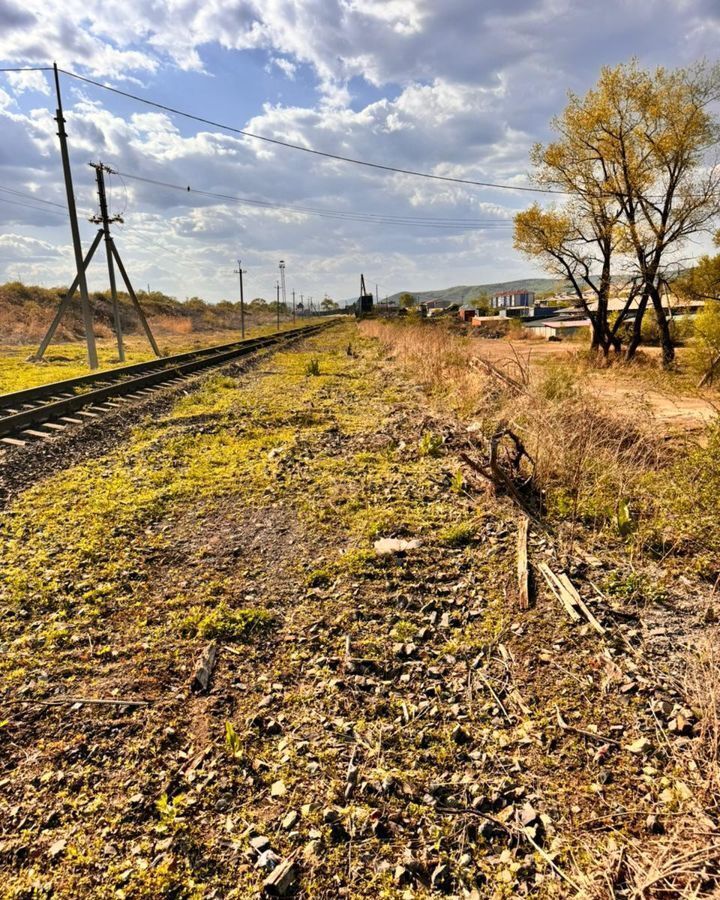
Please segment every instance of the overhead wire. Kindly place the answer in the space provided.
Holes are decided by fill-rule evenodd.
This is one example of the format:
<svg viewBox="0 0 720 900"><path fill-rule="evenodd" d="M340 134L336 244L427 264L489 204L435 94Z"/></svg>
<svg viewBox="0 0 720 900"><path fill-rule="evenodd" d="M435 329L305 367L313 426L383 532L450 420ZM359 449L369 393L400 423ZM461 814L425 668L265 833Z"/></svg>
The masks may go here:
<svg viewBox="0 0 720 900"><path fill-rule="evenodd" d="M456 230L460 229L480 230L512 227L512 223L498 220L456 219L449 217L417 217L323 209L323 208L284 204L200 189L125 172L117 172L124 178L188 194L192 193L213 199L238 203L266 209L272 209L339 220L378 224L427 227Z"/></svg>
<svg viewBox="0 0 720 900"><path fill-rule="evenodd" d="M8 198L4 197L0 197L0 202L14 205L47 214L64 215L64 213L59 210L52 209L48 209L18 200Z"/></svg>
<svg viewBox="0 0 720 900"><path fill-rule="evenodd" d="M384 171L444 182L484 188L548 194L565 194L558 189L535 187L528 185L515 185L461 178L409 169L333 153L279 139L257 134L234 126L212 120L111 86L69 70L58 68L58 71L70 77L102 89L163 111L178 116L252 139L325 158Z"/></svg>
<svg viewBox="0 0 720 900"><path fill-rule="evenodd" d="M66 210L67 208L65 204L43 199L31 193L22 192L15 189L0 185L0 191L6 192L19 197L31 199L36 202Z"/></svg>

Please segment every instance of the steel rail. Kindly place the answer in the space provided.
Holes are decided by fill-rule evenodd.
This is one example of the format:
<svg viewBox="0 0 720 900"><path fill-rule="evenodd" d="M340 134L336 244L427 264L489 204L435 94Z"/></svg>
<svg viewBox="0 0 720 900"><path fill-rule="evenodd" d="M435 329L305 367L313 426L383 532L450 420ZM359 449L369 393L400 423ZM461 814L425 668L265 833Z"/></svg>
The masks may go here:
<svg viewBox="0 0 720 900"><path fill-rule="evenodd" d="M204 351L186 353L145 364L124 367L106 372L104 378L95 374L40 387L49 401L6 415L0 415L0 438L11 436L35 425L42 425L86 407L101 403L114 397L120 397L188 375L205 368L218 366L237 358L300 336L314 334L332 323L324 322L288 330L272 335L209 348ZM30 389L31 397L26 390L0 396L0 409L15 409L18 405L41 399L35 391L41 389ZM57 398L58 393L63 394L77 386L78 381L85 384L106 380L119 372L125 376L83 393ZM141 373L133 375L128 371L137 372Z"/></svg>
<svg viewBox="0 0 720 900"><path fill-rule="evenodd" d="M94 384L101 384L120 378L158 369L162 369L197 357L212 354L263 339L258 337L208 347L128 365L91 373L62 381L49 383L6 394L0 394L0 410L10 408L20 403L26 403L51 397L59 393ZM299 333L317 325L306 326L285 330L279 334ZM266 337L275 337L280 336L276 334Z"/></svg>

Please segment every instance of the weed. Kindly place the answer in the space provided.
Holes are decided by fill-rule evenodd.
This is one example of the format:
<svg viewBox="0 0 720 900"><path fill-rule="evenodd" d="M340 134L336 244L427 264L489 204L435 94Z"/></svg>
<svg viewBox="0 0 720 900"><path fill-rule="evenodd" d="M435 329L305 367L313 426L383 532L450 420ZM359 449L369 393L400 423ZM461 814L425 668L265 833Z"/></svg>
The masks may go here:
<svg viewBox="0 0 720 900"><path fill-rule="evenodd" d="M332 572L327 568L321 568L310 571L306 576L305 583L309 588L328 586L332 582L333 578Z"/></svg>
<svg viewBox="0 0 720 900"><path fill-rule="evenodd" d="M438 457L441 455L444 443L444 439L442 435L437 434L430 432L425 432L422 436L419 442L419 453L421 457Z"/></svg>
<svg viewBox="0 0 720 900"><path fill-rule="evenodd" d="M237 760L242 758L243 754L241 738L236 731L234 725L229 721L225 721L225 746L229 754L232 758Z"/></svg>
<svg viewBox="0 0 720 900"><path fill-rule="evenodd" d="M451 480L451 489L454 493L461 494L465 489L465 479L461 469L457 469L454 473Z"/></svg>
<svg viewBox="0 0 720 900"><path fill-rule="evenodd" d="M167 794L163 793L159 800L156 801L156 808L160 818L160 822L156 829L159 831L168 831L175 830L182 824L182 813L187 803L187 797L183 794L179 794L169 801Z"/></svg>
<svg viewBox="0 0 720 900"><path fill-rule="evenodd" d="M224 602L209 611L200 606L183 617L177 622L177 630L183 637L199 637L205 639L217 638L229 641L241 641L247 639L252 633L270 626L275 620L273 614L266 610L258 609L231 609Z"/></svg>
<svg viewBox="0 0 720 900"><path fill-rule="evenodd" d="M438 535L439 542L447 547L456 548L464 547L473 541L476 535L476 526L472 523L468 522L464 522L446 528L440 531Z"/></svg>
<svg viewBox="0 0 720 900"><path fill-rule="evenodd" d="M307 363L305 369L305 374L309 377L314 376L318 376L321 374L320 369L320 360L316 357L312 357Z"/></svg>
<svg viewBox="0 0 720 900"><path fill-rule="evenodd" d="M662 588L652 583L646 575L635 572L631 572L624 576L614 572L604 581L604 589L607 594L627 602L638 604L657 603L664 603L667 599L667 592Z"/></svg>
<svg viewBox="0 0 720 900"><path fill-rule="evenodd" d="M565 401L577 395L577 384L574 375L568 367L552 361L547 367L539 386L540 393L543 398L550 401Z"/></svg>

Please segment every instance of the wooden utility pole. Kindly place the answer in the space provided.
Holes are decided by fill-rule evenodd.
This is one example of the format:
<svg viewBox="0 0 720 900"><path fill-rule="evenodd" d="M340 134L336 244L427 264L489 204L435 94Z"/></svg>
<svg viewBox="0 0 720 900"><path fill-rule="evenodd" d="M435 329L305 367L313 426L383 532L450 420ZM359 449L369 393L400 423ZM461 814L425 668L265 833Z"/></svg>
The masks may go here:
<svg viewBox="0 0 720 900"><path fill-rule="evenodd" d="M109 217L104 178L104 171L112 172L109 168L99 162L88 164L95 170L97 183L100 215L92 217L90 221L101 225L106 247L107 264L118 350L118 357L121 362L125 362L125 356L120 309L117 293L112 247L112 238L110 232L110 223L123 221L121 216Z"/></svg>
<svg viewBox="0 0 720 900"><path fill-rule="evenodd" d="M90 306L86 275L79 230L67 141L60 88L59 75L57 65L53 65L57 102L56 121L58 125L58 134L60 145L63 170L77 276L77 281L80 291L82 311L86 340L88 362L90 369L96 369L98 365L97 351L93 329L92 314Z"/></svg>
<svg viewBox="0 0 720 900"><path fill-rule="evenodd" d="M244 300L243 285L243 275L246 271L242 269L241 260L237 259L238 267L234 272L239 275L240 299L241 331L241 336L244 340L245 334Z"/></svg>

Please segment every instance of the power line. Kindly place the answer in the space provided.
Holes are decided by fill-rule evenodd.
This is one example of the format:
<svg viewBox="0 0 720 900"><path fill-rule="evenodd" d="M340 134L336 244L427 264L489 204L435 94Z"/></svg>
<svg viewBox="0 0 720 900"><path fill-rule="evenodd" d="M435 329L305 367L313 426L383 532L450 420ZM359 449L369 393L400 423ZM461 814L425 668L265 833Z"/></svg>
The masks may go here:
<svg viewBox="0 0 720 900"><path fill-rule="evenodd" d="M322 157L379 170L439 181L488 188L546 194L564 194L565 192L553 189L528 186L518 186L446 176L402 168L336 154L257 134L225 124L221 123L130 93L68 70L59 69L63 74L102 89L178 116L249 138Z"/></svg>
<svg viewBox="0 0 720 900"><path fill-rule="evenodd" d="M58 215L65 215L60 210L48 209L30 204L22 201L3 197L0 197L0 202L15 205L47 214L48 213Z"/></svg>
<svg viewBox="0 0 720 900"><path fill-rule="evenodd" d="M118 174L125 178L185 193L192 193L214 199L239 203L267 209L274 209L340 220L379 224L430 227L455 230L459 229L479 230L512 227L512 223L495 220L482 220L423 217L399 216L323 209L312 207L296 206L208 191L123 172Z"/></svg>
<svg viewBox="0 0 720 900"><path fill-rule="evenodd" d="M64 204L42 199L31 193L23 192L0 185L0 191L6 192L20 197L32 199L33 201L66 210L67 208Z"/></svg>

